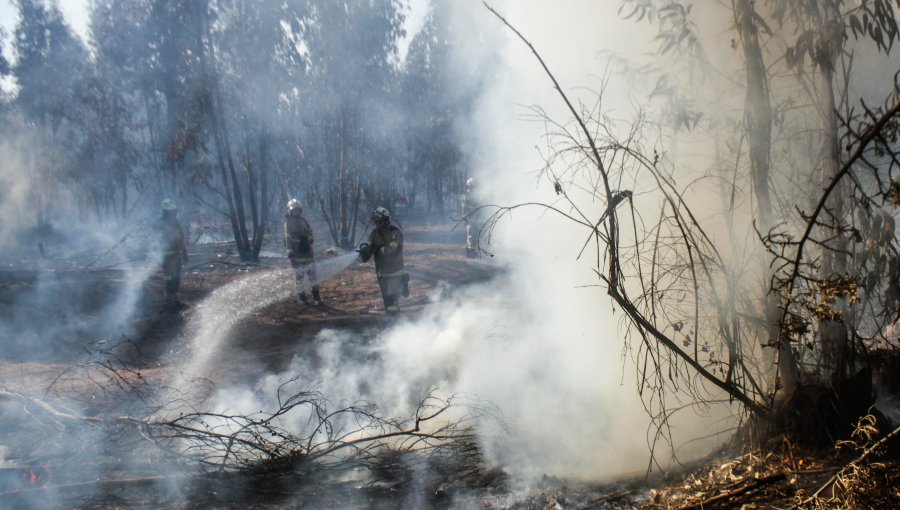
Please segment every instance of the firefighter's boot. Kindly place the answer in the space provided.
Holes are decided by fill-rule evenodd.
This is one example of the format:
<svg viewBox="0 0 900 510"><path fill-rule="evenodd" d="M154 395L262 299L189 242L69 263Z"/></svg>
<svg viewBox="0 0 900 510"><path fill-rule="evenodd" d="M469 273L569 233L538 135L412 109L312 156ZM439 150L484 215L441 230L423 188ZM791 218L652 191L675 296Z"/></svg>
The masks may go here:
<svg viewBox="0 0 900 510"><path fill-rule="evenodd" d="M182 310L185 306L178 300L177 294L166 292L164 299L163 309L168 312L178 312Z"/></svg>
<svg viewBox="0 0 900 510"><path fill-rule="evenodd" d="M313 304L316 306L321 306L322 304L319 288L315 285L312 289Z"/></svg>

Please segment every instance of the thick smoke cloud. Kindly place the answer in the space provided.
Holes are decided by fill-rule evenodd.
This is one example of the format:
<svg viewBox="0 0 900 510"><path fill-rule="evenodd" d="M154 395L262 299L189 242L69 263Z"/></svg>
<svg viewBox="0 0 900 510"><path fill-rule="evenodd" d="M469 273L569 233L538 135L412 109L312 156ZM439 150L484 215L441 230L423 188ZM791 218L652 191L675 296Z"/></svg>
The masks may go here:
<svg viewBox="0 0 900 510"><path fill-rule="evenodd" d="M492 282L435 297L436 303L420 318L402 321L362 345L358 335L332 329L318 335L316 361L298 357L284 373L265 377L255 389L232 388L218 392L215 400L228 410L252 412L286 380L299 374L335 402L371 401L389 416L407 416L430 389L437 388L441 396L466 395L497 405L506 427L484 423L483 445L491 461L523 479L552 475L595 480L646 468L648 419L638 396L630 357L622 344L619 318L597 283L589 261L575 259L585 233L539 209L518 211L495 230L491 249L497 258L483 262L508 268L506 275ZM534 145L543 143L543 124L523 120L527 105L540 105L551 117L568 118L557 95L531 54L479 4L471 1L454 11L456 25L472 27L483 37L462 40L456 58L461 62L495 62L484 48L500 48L503 63L471 116L455 127L478 170L475 175L483 203L507 205L555 199L551 187L534 179L543 162ZM636 37L634 27L610 21L605 32L596 31L595 19L615 19L614 9L591 2L574 2L565 9L511 3L496 5L535 45L570 95L592 102L595 91L576 87L600 85L596 76L605 64L596 57L601 50L620 50ZM629 96L619 95L615 108L630 110ZM694 438L690 426L681 437L678 420L674 431L682 439ZM621 33L609 30L620 25Z"/></svg>
<svg viewBox="0 0 900 510"><path fill-rule="evenodd" d="M621 340L620 318L597 282L590 261L576 258L585 232L539 209L521 209L500 224L493 237L495 258L472 263L497 265L507 270L494 281L462 290L446 289L434 297L435 302L420 318L402 320L385 330L368 332L366 337L335 329L319 333L315 360L298 356L284 372L262 376L252 385L216 389L208 411L254 412L275 407L274 396L279 386L292 377L317 389L334 402L371 401L387 416L407 416L425 393L436 388L441 396L461 395L495 405L504 421L483 423L483 447L491 462L526 480L551 475L595 480L640 470L646 467L648 419L637 393L631 359ZM532 54L477 1L454 2L454 23L481 35L477 38L460 37L456 59L460 67L480 69L488 77L477 107L453 127L473 164L482 203L507 205L555 200L552 187L534 177L544 164L541 154L546 124L526 120L527 105L539 105L554 119L568 119L560 99ZM494 4L535 46L570 96L591 104L605 68L600 52L627 53L653 37L617 17L615 3L584 0L559 3L509 1ZM174 365L171 385L184 392L191 378L203 375L214 349L227 349L230 328L252 311L293 294L292 281L279 273L265 273L216 291L193 311L184 338L184 364ZM102 307L99 322L109 326L100 336L127 334L131 316L138 305L138 290L153 267L150 263L125 271L118 297ZM631 96L616 81L608 90L603 107L625 116L631 109ZM29 185L3 170L0 183L13 200L23 200ZM30 308L59 307L82 298L77 294L53 300L39 292L26 301ZM100 240L92 237L93 246L113 246L125 229ZM681 439L692 439L695 431L675 421ZM28 329L24 318L4 334L10 337ZM70 324L45 336L62 337L72 330ZM0 245L8 231L4 223Z"/></svg>

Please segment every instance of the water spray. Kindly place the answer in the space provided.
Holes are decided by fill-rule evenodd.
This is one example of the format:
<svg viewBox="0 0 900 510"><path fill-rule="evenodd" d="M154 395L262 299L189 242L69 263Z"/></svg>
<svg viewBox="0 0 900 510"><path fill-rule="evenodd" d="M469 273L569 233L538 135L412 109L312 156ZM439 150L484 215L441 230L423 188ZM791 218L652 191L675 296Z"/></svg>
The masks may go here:
<svg viewBox="0 0 900 510"><path fill-rule="evenodd" d="M304 287L296 291L307 290L312 286L320 284L332 278L348 267L359 258L359 253L355 251L351 251L344 254L315 262L316 274L316 278L311 282L306 279L303 280Z"/></svg>
<svg viewBox="0 0 900 510"><path fill-rule="evenodd" d="M225 347L232 329L246 317L274 303L295 295L297 290L292 269L276 269L248 275L213 291L197 305L191 314L185 330L186 345L185 362L177 371L178 375L172 386L177 389L182 389L190 378L203 376L215 354ZM358 259L358 253L353 251L316 262L316 280L305 285L317 285L334 277Z"/></svg>

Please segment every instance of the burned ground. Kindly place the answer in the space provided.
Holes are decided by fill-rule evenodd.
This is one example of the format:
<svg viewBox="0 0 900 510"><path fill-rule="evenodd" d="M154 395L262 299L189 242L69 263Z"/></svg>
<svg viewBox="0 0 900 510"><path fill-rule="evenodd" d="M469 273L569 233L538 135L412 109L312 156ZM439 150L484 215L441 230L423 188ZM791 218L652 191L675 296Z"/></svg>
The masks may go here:
<svg viewBox="0 0 900 510"><path fill-rule="evenodd" d="M175 311L163 303L161 275L155 272L141 282L136 296L122 296L130 273L119 267L81 267L77 259L5 260L7 270L0 272L0 317L4 318L4 350L0 365L0 429L6 432L0 443L0 505L65 505L73 497L84 508L185 506L250 508L283 506L288 491L291 501L315 498L321 505L338 506L375 497L388 507L398 505L394 489L383 489L368 496L355 485L330 484L328 488L284 476L284 466L260 473L222 474L191 479L190 489L174 494L159 488L171 483L171 475L119 463L116 452L131 448L140 451L151 444L133 443L133 435L120 426L132 418L134 402L120 402L121 394L138 394L167 377L174 360L184 353L184 332L192 313L212 291L251 275L281 271L293 287L289 263L273 249L257 263L241 263L228 243L192 245L180 292L183 309ZM243 384L286 370L288 361L302 356L316 363L315 337L326 328L353 334L362 345L394 320L384 315L372 264L353 264L321 285L324 307L301 305L295 295L279 299L249 314L231 329L227 348L215 353L204 379L193 384L208 393L215 387ZM410 295L400 303L406 320L428 309L437 293L450 294L470 284L494 278L500 267L490 259L466 259L463 232L444 226L423 225L406 228L406 263L411 276ZM69 436L75 421L108 422L110 417L117 425L104 424L96 439L82 442ZM122 298L135 300L136 310L120 328L105 328L104 321L122 319L108 316ZM92 473L103 473L102 479L84 479L81 469L89 466ZM330 255L325 253L318 259L324 264Z"/></svg>
<svg viewBox="0 0 900 510"><path fill-rule="evenodd" d="M388 473L375 486L354 481L337 481L327 473L304 470L296 465L261 465L256 470L177 474L156 471L153 465L136 466L116 458L116 451L145 452L148 459L153 458L151 442L136 440L133 428L119 424L74 449L66 447L71 421L114 415L119 421L128 419L130 409L113 401L119 393L100 390L112 372L120 390L141 391L143 382L163 379L183 345L182 332L192 312L213 290L251 274L290 268L283 256L264 257L256 264L239 262L227 243L192 246L181 293L185 308L176 312L163 307L161 278L155 274L141 284L137 311L125 328L128 335L112 336L95 322L106 318L97 314L120 296L128 275L121 267L81 267L71 262L38 269L13 265L0 272L0 315L5 323L29 324L4 339L5 353L0 362L0 449L0 507L25 508L37 501L46 507L113 508L410 508L414 507L539 508L753 508L784 508L813 493L857 457L859 450L801 452L785 444L770 454L722 453L669 478L636 479L610 484L594 485L547 478L526 490L512 490L502 472L487 469L471 474L462 483L438 484L415 497L403 478L405 462L382 459L373 467ZM233 328L227 348L217 353L203 384L210 387L250 382L264 373L282 373L297 355L315 362L317 334L328 328L352 333L362 346L387 325L371 264L354 264L322 284L323 307L304 306L293 296L278 300L250 314ZM491 259L466 259L463 233L446 226L408 225L406 262L412 277L409 297L401 302L404 317L413 318L429 309L437 293L452 293L497 276L502 266ZM896 446L843 477L861 508L880 508L898 504ZM78 412L57 405L41 407L60 399L79 403ZM85 459L97 464L90 479L82 475ZM186 478L192 482L173 492L170 488ZM52 349L42 348L49 338L54 341Z"/></svg>

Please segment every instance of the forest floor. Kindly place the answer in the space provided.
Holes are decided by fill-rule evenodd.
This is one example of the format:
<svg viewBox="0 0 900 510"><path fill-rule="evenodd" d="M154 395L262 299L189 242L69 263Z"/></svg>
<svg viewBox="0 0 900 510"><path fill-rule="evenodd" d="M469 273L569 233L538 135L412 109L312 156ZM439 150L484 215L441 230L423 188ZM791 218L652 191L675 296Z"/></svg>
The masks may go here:
<svg viewBox="0 0 900 510"><path fill-rule="evenodd" d="M27 508L28 494L67 487L60 508L344 508L353 500L353 507L386 508L430 507L547 509L554 508L726 509L789 508L836 477L842 502L853 501L847 508L900 508L900 463L897 444L888 445L887 455L873 455L849 470L843 471L866 448L801 452L784 443L769 454L721 452L668 477L642 478L593 485L547 477L529 491L513 491L499 479L466 490L465 497L436 493L414 503L393 488L359 488L348 484L292 486L292 497L286 501L282 485L269 489L250 480L216 482L170 501L154 495L152 479L116 483L116 479L79 484L63 484L59 471L66 462L21 452L16 443L26 419L11 418L20 405L14 395L28 395L40 402L73 366L117 341L112 338L97 338L98 332L89 320L123 283L124 273L120 268L85 268L75 264L41 268L5 260L0 275L0 319L9 324L30 326L0 329L0 415L0 508ZM258 379L260 370L280 373L297 353L314 355L314 346L297 342L297 338L312 339L325 328L360 331L382 328L392 320L384 315L372 263L351 265L321 285L324 307L302 305L295 296L273 302L246 317L237 326L236 337L253 340L231 343L229 352L212 361L216 369L207 376L221 385ZM192 245L180 295L185 309L172 311L162 302L162 281L158 274L143 282L140 309L133 318L134 337L128 342L138 346L142 377L157 377L168 369L163 362L170 355L192 309L198 306L212 291L249 274L290 266L282 256L263 257L258 264L240 263L228 243ZM401 301L402 314L409 319L433 306L432 296L444 287L460 288L496 277L503 266L488 258L466 259L463 230L449 225L407 225L405 256L411 277L409 297ZM60 338L51 350L36 348L45 336ZM838 502L828 503L830 488L818 501L826 508L842 508ZM66 391L86 391L91 382L71 385ZM40 300L33 291L41 286ZM56 476L45 474L55 468Z"/></svg>

